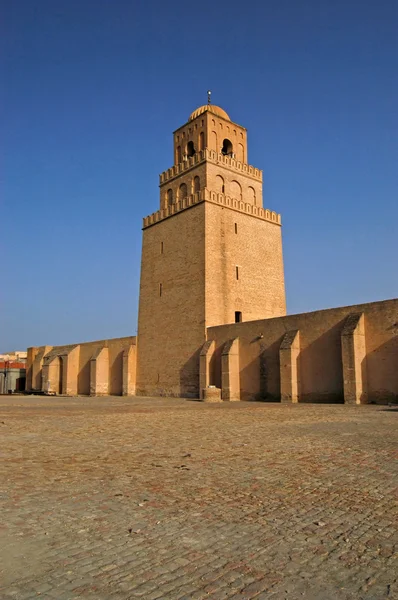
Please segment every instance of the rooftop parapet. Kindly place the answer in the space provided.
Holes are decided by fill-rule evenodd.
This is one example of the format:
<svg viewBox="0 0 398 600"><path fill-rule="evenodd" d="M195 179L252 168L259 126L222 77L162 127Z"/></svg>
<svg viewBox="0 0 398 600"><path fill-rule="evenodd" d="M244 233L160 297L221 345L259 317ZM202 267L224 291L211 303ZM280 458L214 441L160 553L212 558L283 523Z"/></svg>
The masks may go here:
<svg viewBox="0 0 398 600"><path fill-rule="evenodd" d="M179 164L173 166L160 174L160 185L161 185L188 170L203 162L208 161L216 164L220 164L232 170L235 170L245 174L259 181L262 181L262 170L256 168L243 162L236 160L236 159L208 149L199 151L193 156L188 158Z"/></svg>
<svg viewBox="0 0 398 600"><path fill-rule="evenodd" d="M143 221L143 229L144 229L160 221L170 217L201 202L205 201L222 205L236 211L248 214L256 218L270 222L276 225L281 225L281 215L268 209L264 209L220 193L215 192L204 189L177 202L164 209L159 210L144 218Z"/></svg>

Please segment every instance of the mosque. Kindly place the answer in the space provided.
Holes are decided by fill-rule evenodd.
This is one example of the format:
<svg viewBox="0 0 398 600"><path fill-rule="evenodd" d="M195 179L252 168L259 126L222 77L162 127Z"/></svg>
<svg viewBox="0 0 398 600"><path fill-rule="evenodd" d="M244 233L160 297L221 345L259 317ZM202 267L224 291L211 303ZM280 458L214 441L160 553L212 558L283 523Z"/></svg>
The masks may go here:
<svg viewBox="0 0 398 600"><path fill-rule="evenodd" d="M281 215L263 206L262 171L248 163L247 129L231 120L226 111L210 102L210 95L208 103L192 112L187 121L175 131L173 165L161 174L159 210L143 219L143 235L138 326L137 336L59 346L28 347L26 385L28 390L67 395L121 395L174 396L200 399L208 402L250 400L290 402L326 402L355 404L398 401L398 299L370 303L286 316L281 226Z"/></svg>

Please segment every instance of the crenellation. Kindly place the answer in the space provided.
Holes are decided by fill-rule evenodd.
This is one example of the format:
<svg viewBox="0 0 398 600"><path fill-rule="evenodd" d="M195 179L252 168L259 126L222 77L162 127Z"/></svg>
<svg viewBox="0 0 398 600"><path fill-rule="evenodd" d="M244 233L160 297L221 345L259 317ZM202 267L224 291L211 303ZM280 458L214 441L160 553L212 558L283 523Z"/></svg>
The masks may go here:
<svg viewBox="0 0 398 600"><path fill-rule="evenodd" d="M189 170L201 163L207 161L211 162L217 165L221 165L234 171L241 172L250 177L261 182L263 178L263 171L253 166L224 155L213 150L206 148L206 149L199 151L193 156L169 168L159 175L160 185L161 185L179 176L184 172Z"/></svg>
<svg viewBox="0 0 398 600"><path fill-rule="evenodd" d="M170 217L200 202L206 201L222 205L226 207L239 212L248 214L256 218L273 223L277 225L281 226L281 215L273 211L254 206L241 200L204 188L199 193L191 194L184 199L173 204L164 209L159 210L143 218L143 229L144 229L162 220Z"/></svg>

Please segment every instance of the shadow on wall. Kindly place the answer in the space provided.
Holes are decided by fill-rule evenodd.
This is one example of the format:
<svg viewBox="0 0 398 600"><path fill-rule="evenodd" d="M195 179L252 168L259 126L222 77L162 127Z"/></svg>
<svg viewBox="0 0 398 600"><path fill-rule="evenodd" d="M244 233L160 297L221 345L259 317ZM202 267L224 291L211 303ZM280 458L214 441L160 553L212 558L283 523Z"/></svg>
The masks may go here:
<svg viewBox="0 0 398 600"><path fill-rule="evenodd" d="M387 404L390 402L394 403L398 402L398 365L397 361L398 351L398 334L375 349L367 355L366 363L367 371L368 395L368 402L380 404Z"/></svg>
<svg viewBox="0 0 398 600"><path fill-rule="evenodd" d="M299 382L299 402L324 403L344 403L344 390L342 356L341 341L341 334L345 321L345 317L335 325L329 329L301 351L299 355L298 364Z"/></svg>
<svg viewBox="0 0 398 600"><path fill-rule="evenodd" d="M201 348L199 348L182 367L180 370L180 393L181 397L194 398L199 398L199 379L200 357Z"/></svg>
<svg viewBox="0 0 398 600"><path fill-rule="evenodd" d="M251 400L271 402L280 402L280 380L279 357L279 349L283 336L282 336L271 344L268 344L257 337L250 341L250 345L258 344L258 356L253 360L245 365L240 371L240 388L241 400ZM241 365L243 362L242 357L245 347L240 345L241 358Z"/></svg>
<svg viewBox="0 0 398 600"><path fill-rule="evenodd" d="M83 365L78 374L78 394L85 395L90 395L90 359L83 364Z"/></svg>
<svg viewBox="0 0 398 600"><path fill-rule="evenodd" d="M222 385L221 376L221 361L222 351L223 345L217 347L211 357L209 365L209 385L213 385L220 389L221 389Z"/></svg>
<svg viewBox="0 0 398 600"><path fill-rule="evenodd" d="M343 403L344 398L343 374L341 344L341 333L345 322L344 318L305 347L299 354L298 361L299 402L324 403ZM256 337L240 346L240 386L241 400L255 400L273 402L280 402L281 391L280 372L280 347L285 333L270 343L265 339ZM217 348L213 358L217 375L215 380L218 387L221 376L221 348ZM245 363L245 357L257 354L251 361Z"/></svg>
<svg viewBox="0 0 398 600"><path fill-rule="evenodd" d="M123 349L119 352L118 352L109 368L109 391L110 395L122 395L123 379Z"/></svg>

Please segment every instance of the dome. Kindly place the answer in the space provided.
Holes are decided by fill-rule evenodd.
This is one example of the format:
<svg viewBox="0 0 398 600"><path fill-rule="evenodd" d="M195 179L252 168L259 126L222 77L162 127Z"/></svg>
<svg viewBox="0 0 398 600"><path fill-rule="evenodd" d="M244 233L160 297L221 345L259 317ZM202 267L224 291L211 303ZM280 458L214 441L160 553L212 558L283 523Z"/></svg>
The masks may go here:
<svg viewBox="0 0 398 600"><path fill-rule="evenodd" d="M189 117L188 121L192 121L193 120L197 117L205 112L210 112L216 115L229 121L231 121L231 120L227 113L220 107L215 105L209 104L200 107L195 110Z"/></svg>

